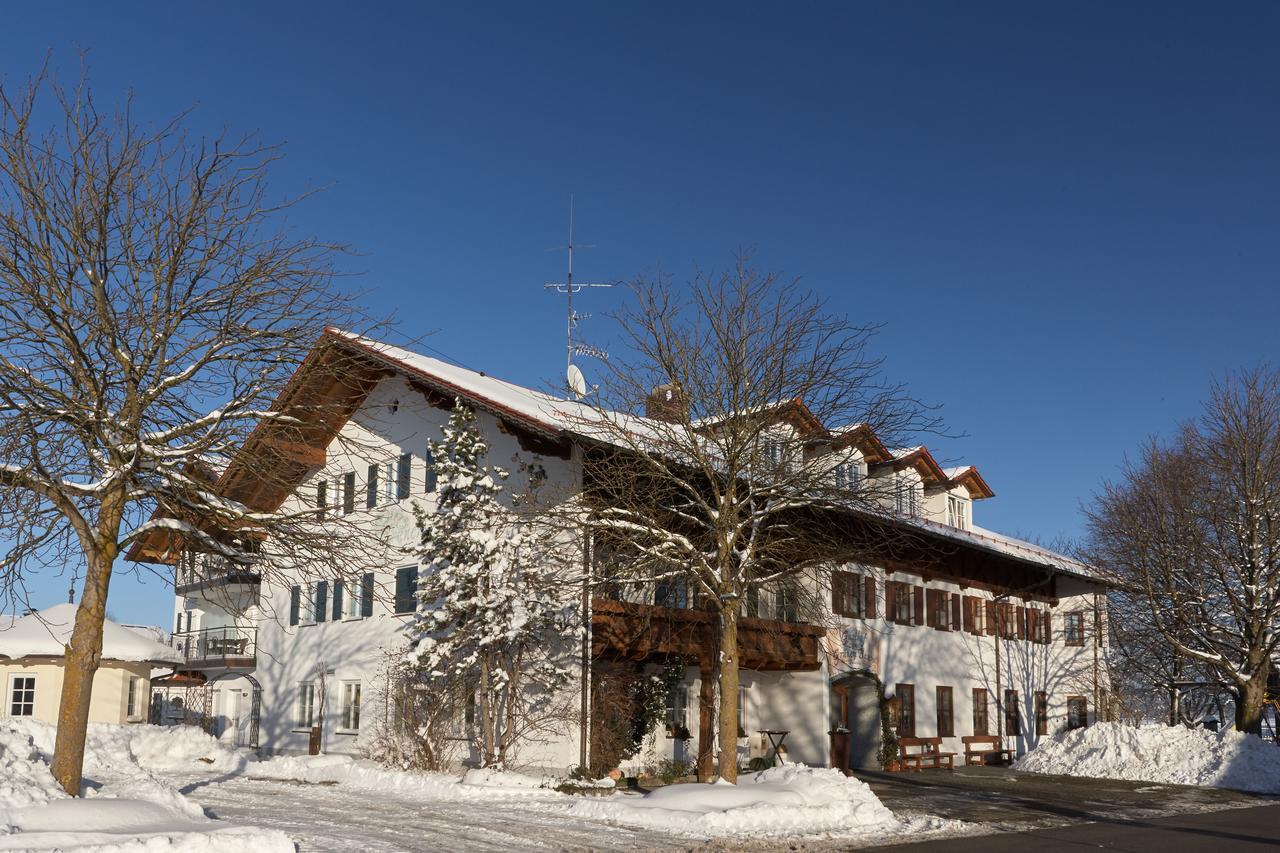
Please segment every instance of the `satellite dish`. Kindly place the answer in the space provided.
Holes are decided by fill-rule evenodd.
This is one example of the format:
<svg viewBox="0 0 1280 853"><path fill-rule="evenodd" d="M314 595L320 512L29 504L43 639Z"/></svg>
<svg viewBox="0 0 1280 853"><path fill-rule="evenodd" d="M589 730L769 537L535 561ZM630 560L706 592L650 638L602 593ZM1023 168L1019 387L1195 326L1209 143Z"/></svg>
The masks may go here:
<svg viewBox="0 0 1280 853"><path fill-rule="evenodd" d="M581 370L575 365L571 363L567 369L567 385L570 391L578 398L584 397L588 391L588 387L584 376Z"/></svg>

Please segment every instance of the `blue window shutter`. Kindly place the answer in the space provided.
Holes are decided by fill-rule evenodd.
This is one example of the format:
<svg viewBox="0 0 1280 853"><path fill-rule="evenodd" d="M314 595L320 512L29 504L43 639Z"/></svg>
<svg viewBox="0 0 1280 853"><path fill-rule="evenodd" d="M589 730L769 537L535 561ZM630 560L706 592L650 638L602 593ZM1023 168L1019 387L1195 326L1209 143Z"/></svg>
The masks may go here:
<svg viewBox="0 0 1280 853"><path fill-rule="evenodd" d="M291 588L290 611L289 624L294 627L299 623L301 599L301 588L295 585ZM179 620L181 620L181 614L179 614ZM179 621L179 626L181 625L181 621Z"/></svg>
<svg viewBox="0 0 1280 853"><path fill-rule="evenodd" d="M398 568L396 575L395 613L400 614L413 612L416 608L416 593L418 570L416 566Z"/></svg>
<svg viewBox="0 0 1280 853"><path fill-rule="evenodd" d="M326 621L327 611L327 601L328 583L325 581L319 581L315 587L314 614L314 618L316 622L322 622Z"/></svg>
<svg viewBox="0 0 1280 853"><path fill-rule="evenodd" d="M349 472L344 475L343 482L343 506L342 510L343 514L350 514L354 512L355 498L355 472Z"/></svg>
<svg viewBox="0 0 1280 853"><path fill-rule="evenodd" d="M372 508L377 505L379 482L379 467L376 463L368 466L367 473L366 508Z"/></svg>
<svg viewBox="0 0 1280 853"><path fill-rule="evenodd" d="M362 576L361 605L361 611L360 615L363 617L372 617L372 611L374 592L374 573L367 573Z"/></svg>
<svg viewBox="0 0 1280 853"><path fill-rule="evenodd" d="M341 620L343 613L344 583L340 580L335 580L333 584L332 618L335 622Z"/></svg>
<svg viewBox="0 0 1280 853"><path fill-rule="evenodd" d="M437 475L434 458L429 446L425 455L425 492L430 493L435 492L437 487Z"/></svg>

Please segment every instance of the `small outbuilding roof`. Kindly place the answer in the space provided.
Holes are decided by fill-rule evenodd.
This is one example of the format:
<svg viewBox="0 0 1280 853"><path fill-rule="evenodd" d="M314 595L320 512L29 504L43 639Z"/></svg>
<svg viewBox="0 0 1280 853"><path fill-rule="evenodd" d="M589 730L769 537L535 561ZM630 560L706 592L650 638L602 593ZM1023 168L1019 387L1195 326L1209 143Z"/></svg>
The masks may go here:
<svg viewBox="0 0 1280 853"><path fill-rule="evenodd" d="M64 603L13 620L7 625L0 623L0 658L16 659L28 657L62 657L65 653L65 646L72 632L77 605ZM106 620L103 626L103 660L165 664L183 663L182 655L176 650L125 626Z"/></svg>

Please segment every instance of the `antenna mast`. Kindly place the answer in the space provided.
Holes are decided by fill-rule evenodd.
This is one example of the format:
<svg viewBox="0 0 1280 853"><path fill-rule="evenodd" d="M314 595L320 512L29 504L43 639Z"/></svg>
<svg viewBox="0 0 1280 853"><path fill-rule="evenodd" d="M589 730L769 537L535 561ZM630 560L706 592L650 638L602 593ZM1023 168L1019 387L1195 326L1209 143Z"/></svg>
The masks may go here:
<svg viewBox="0 0 1280 853"><path fill-rule="evenodd" d="M574 224L574 198L571 193L570 200L568 243L564 248L567 252L568 260L566 281L562 283L546 283L543 288L567 295L566 332L566 391L571 395L583 396L583 390L575 387L571 377L573 373L573 358L575 354L607 359L608 353L583 344L574 345L573 333L579 321L590 318L590 314L580 314L575 311L573 305L573 295L587 288L609 288L614 286L610 283L575 283L573 279L575 246L573 238ZM594 245L585 245L580 248L594 248Z"/></svg>

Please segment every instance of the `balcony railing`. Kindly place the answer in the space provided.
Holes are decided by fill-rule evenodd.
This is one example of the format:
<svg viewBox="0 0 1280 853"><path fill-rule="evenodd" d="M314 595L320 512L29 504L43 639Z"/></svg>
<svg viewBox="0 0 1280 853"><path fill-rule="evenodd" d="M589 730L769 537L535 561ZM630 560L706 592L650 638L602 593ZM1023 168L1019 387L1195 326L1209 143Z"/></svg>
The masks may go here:
<svg viewBox="0 0 1280 853"><path fill-rule="evenodd" d="M256 586L260 584L260 575L252 565L232 562L219 555L185 551L176 566L175 589L178 594L185 594L202 589L243 584Z"/></svg>
<svg viewBox="0 0 1280 853"><path fill-rule="evenodd" d="M170 636L170 645L181 652L188 667L209 667L252 668L256 662L256 628L228 626L174 634Z"/></svg>

